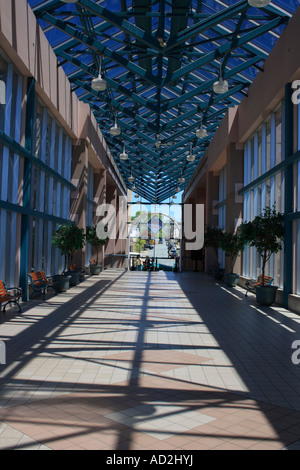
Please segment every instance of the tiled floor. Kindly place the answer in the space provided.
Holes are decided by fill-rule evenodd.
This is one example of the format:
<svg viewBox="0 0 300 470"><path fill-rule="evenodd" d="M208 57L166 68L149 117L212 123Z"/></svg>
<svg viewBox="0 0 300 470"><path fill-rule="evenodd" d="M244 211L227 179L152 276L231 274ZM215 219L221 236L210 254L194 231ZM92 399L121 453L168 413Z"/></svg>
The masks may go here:
<svg viewBox="0 0 300 470"><path fill-rule="evenodd" d="M42 301L30 301L21 315L1 314L0 337L7 345L7 366L0 366L0 449L160 450L249 449L300 449L300 367L292 363L292 343L300 338L300 317L279 307L265 308L258 307L253 296L246 299L241 288L230 289L199 273L140 273L109 270L97 277L92 277L64 294Z"/></svg>

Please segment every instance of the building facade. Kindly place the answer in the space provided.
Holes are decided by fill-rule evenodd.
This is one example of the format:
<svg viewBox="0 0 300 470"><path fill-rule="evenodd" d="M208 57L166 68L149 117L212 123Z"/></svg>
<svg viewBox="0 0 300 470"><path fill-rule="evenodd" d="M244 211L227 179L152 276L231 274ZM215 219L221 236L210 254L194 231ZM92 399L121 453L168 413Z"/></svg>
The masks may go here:
<svg viewBox="0 0 300 470"><path fill-rule="evenodd" d="M299 269L300 255L300 198L300 171L299 160L300 116L299 95L300 63L297 48L297 36L300 25L300 13L299 8L264 64L264 70L258 74L241 104L229 110L217 132L184 194L184 203L205 204L205 224L218 226L227 231L235 231L242 221L250 221L267 207L276 207L277 211L284 214L285 240L282 251L272 257L268 265L266 274L274 278L274 284L279 287L277 300L285 306L300 311L300 273ZM243 286L246 279L256 279L261 273L261 260L254 248L247 247L238 259L234 270L240 274L240 282ZM207 249L205 266L206 272L216 261L212 249ZM224 269L228 269L228 261L221 252L218 259Z"/></svg>
<svg viewBox="0 0 300 470"><path fill-rule="evenodd" d="M104 203L113 203L118 213L118 197L127 195L126 187L109 151L89 106L81 103L71 89L70 84L62 69L58 67L57 59L26 0L13 1L5 0L0 2L0 223L0 278L10 286L21 286L26 301L28 285L28 272L42 270L49 276L61 272L64 266L63 259L57 248L51 245L52 234L61 224L74 223L84 229L98 222L97 207ZM102 265L125 266L126 240L121 240L117 234L116 239L109 242L102 254ZM92 247L87 244L82 252L77 255L76 264L82 268L88 267L93 254Z"/></svg>

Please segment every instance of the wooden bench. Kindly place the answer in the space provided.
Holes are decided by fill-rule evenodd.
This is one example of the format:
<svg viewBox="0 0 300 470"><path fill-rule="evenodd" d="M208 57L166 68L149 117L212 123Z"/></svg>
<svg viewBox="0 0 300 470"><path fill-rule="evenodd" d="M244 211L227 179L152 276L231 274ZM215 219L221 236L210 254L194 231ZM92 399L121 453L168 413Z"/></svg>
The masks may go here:
<svg viewBox="0 0 300 470"><path fill-rule="evenodd" d="M257 286L262 286L263 278L263 277L261 274L256 281L247 281L245 284L245 286L247 290L245 296L247 297L249 291L251 292L255 292ZM267 286L271 286L274 280L272 277L264 276L264 285Z"/></svg>
<svg viewBox="0 0 300 470"><path fill-rule="evenodd" d="M4 304L3 308L3 312L7 311L6 310L7 305L11 304L15 304L19 307L19 312L21 312L21 307L19 303L19 301L22 295L22 289L20 288L15 287L11 288L8 288L5 282L1 281L0 282L0 312L1 310L2 304Z"/></svg>
<svg viewBox="0 0 300 470"><path fill-rule="evenodd" d="M49 288L51 288L55 291L55 295L56 295L56 291L52 282L48 279L46 277L43 271L39 271L39 272L30 273L28 276L31 283L31 284L33 291L30 296L30 301L36 293L42 294L43 296L43 300L45 300L45 296L46 292Z"/></svg>

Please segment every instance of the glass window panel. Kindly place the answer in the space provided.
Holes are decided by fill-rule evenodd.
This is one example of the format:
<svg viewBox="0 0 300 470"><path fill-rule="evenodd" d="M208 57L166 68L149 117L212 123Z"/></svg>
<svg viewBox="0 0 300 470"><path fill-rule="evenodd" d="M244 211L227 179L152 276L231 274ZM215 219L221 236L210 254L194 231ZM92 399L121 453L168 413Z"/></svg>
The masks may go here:
<svg viewBox="0 0 300 470"><path fill-rule="evenodd" d="M0 103L0 128L3 132L4 128L5 108L6 106L6 89L7 69L7 65L5 61L0 57L0 81L1 81L0 85L1 89L0 96L1 96Z"/></svg>
<svg viewBox="0 0 300 470"><path fill-rule="evenodd" d="M258 147L257 152L258 164L257 162L258 170L258 176L261 176L262 172L262 127L260 127L257 132L257 143Z"/></svg>
<svg viewBox="0 0 300 470"><path fill-rule="evenodd" d="M269 171L271 167L271 119L269 118L266 123L266 171Z"/></svg>
<svg viewBox="0 0 300 470"><path fill-rule="evenodd" d="M279 164L282 160L282 109L280 105L280 107L276 113L276 164Z"/></svg>

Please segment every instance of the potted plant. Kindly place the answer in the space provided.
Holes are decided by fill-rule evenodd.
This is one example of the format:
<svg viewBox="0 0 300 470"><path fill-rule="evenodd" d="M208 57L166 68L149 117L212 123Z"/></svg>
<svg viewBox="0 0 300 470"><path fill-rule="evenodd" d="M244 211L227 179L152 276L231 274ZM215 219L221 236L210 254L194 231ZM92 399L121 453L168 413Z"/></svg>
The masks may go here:
<svg viewBox="0 0 300 470"><path fill-rule="evenodd" d="M222 279L222 278L224 274L224 270L221 270L218 258L218 252L223 235L223 231L221 228L214 226L207 225L206 228L204 238L204 247L213 249L215 253L217 262L214 271L214 275L215 279Z"/></svg>
<svg viewBox="0 0 300 470"><path fill-rule="evenodd" d="M55 278L54 286L58 292L64 292L72 285L77 285L79 281L80 272L76 271L69 272L68 269L72 264L74 255L77 251L83 249L85 242L85 237L84 230L70 223L66 225L62 225L53 233L51 241L52 245L57 247L65 258L64 269L61 275L57 275Z"/></svg>
<svg viewBox="0 0 300 470"><path fill-rule="evenodd" d="M253 221L243 223L240 228L241 230L241 235L246 243L256 248L261 258L262 264L262 285L256 288L256 298L258 303L262 305L271 305L275 302L277 287L275 286L265 285L265 277L266 265L272 255L279 252L282 248L282 243L284 239L284 233L283 216L281 213L277 213L275 206L271 210L268 206L261 215L255 217Z"/></svg>
<svg viewBox="0 0 300 470"><path fill-rule="evenodd" d="M95 225L87 228L87 232L86 237L87 242L91 244L96 250L97 256L96 254L96 259L95 264L91 262L90 267L90 271L92 275L96 275L100 274L101 270L101 265L99 262L99 248L105 246L109 238L104 239L100 239L97 235L97 226ZM107 227L106 225L105 230L107 233Z"/></svg>
<svg viewBox="0 0 300 470"><path fill-rule="evenodd" d="M244 246L244 241L241 237L239 233L224 232L221 238L220 242L220 246L225 253L225 257L229 258L230 272L225 274L225 283L230 287L235 287L238 283L239 278L239 274L233 272L235 260Z"/></svg>

